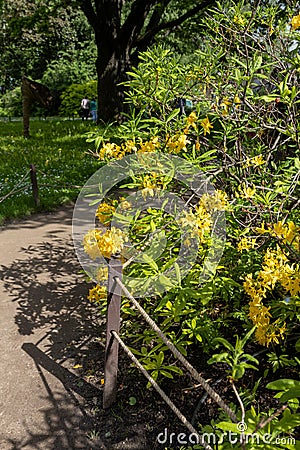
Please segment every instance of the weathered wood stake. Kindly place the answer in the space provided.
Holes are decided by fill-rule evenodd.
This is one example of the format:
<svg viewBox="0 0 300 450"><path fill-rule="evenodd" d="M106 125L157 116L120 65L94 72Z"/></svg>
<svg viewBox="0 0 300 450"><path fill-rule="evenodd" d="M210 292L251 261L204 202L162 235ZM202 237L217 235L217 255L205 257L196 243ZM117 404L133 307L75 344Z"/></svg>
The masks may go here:
<svg viewBox="0 0 300 450"><path fill-rule="evenodd" d="M122 280L122 264L119 258L112 257L109 262L108 285L108 292L107 323L106 340L105 361L104 376L105 380L103 398L103 406L105 409L110 407L116 399L117 389L118 354L119 344L110 332L114 331L119 334L120 322L121 288L115 281L116 276Z"/></svg>
<svg viewBox="0 0 300 450"><path fill-rule="evenodd" d="M36 207L40 205L40 202L38 192L38 186L36 174L36 169L34 165L32 163L30 166L30 175L32 187L33 196Z"/></svg>

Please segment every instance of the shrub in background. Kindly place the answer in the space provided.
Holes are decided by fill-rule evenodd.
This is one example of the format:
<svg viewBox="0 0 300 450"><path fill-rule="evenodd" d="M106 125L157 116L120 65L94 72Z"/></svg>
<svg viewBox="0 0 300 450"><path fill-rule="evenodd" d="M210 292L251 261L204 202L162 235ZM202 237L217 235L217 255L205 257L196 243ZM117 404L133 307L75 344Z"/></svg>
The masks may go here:
<svg viewBox="0 0 300 450"><path fill-rule="evenodd" d="M58 113L62 116L73 117L79 117L80 113L80 107L81 101L84 96L88 96L90 99L93 97L97 98L97 81L90 81L83 84L73 84L65 89L65 90L61 95L61 105Z"/></svg>

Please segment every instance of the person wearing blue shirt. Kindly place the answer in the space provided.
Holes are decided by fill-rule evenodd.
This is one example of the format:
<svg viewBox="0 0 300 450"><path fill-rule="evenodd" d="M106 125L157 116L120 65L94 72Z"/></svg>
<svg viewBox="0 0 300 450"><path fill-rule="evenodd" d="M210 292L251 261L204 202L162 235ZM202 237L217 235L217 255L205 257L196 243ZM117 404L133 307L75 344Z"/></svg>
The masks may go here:
<svg viewBox="0 0 300 450"><path fill-rule="evenodd" d="M90 110L92 117L93 121L96 122L97 120L97 102L95 98L91 98L93 99L90 102Z"/></svg>

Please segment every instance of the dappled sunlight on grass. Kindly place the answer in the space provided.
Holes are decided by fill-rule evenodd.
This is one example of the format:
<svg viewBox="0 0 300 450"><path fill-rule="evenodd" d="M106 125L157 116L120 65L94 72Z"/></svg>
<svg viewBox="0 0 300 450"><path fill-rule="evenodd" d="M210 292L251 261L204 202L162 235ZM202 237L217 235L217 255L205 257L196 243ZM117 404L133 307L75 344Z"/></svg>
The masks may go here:
<svg viewBox="0 0 300 450"><path fill-rule="evenodd" d="M29 176L25 177L24 182L19 186L20 190L1 202L1 198L8 194L28 171L30 164L34 164L37 170L41 204L41 209L48 209L70 200L75 200L80 188L73 186L82 186L98 167L99 163L88 156L87 152L93 145L86 142L85 133L96 127L93 123L69 120L44 120L40 121L32 120L30 126L31 137L27 139L23 138L22 122L0 122L0 223L7 218L15 217L33 212L35 208L31 193Z"/></svg>

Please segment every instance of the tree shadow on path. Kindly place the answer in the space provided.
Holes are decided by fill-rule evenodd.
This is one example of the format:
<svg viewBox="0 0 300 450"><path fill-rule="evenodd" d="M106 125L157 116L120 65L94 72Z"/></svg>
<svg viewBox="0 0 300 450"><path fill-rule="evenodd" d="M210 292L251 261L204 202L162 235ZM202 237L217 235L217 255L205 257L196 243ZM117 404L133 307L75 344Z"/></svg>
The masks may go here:
<svg viewBox="0 0 300 450"><path fill-rule="evenodd" d="M83 365L90 360L97 361L103 365L103 348L94 340L103 333L103 320L96 309L86 301L87 287L80 272L80 267L71 243L54 235L51 240L20 249L19 258L10 265L0 267L0 279L8 296L16 305L15 321L19 335L24 336L22 350L31 357L43 386L38 403L43 405L39 411L42 423L34 423L32 427L23 422L26 436L16 433L17 438L6 438L4 449L50 449L106 449L105 445L97 440L97 445L87 438L87 434L93 427L95 422L87 403L101 404L102 393L98 386L93 385L68 369L74 365L74 361ZM57 390L57 381L54 388L49 381L53 375L64 387ZM19 346L21 338L15 338Z"/></svg>
<svg viewBox="0 0 300 450"><path fill-rule="evenodd" d="M101 332L101 319L97 314L97 309L88 304L86 300L87 292L87 286L80 274L80 267L73 249L72 244L60 239L56 239L49 242L40 243L22 250L23 259L16 260L10 267L1 266L0 271L0 278L4 283L4 287L13 302L17 302L15 322L21 335L32 335L38 330L46 329L43 339L47 339L46 354L58 361L73 356L74 350L78 355L78 345L82 347Z"/></svg>

